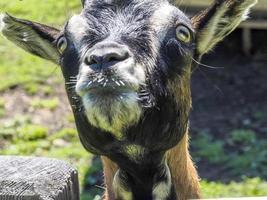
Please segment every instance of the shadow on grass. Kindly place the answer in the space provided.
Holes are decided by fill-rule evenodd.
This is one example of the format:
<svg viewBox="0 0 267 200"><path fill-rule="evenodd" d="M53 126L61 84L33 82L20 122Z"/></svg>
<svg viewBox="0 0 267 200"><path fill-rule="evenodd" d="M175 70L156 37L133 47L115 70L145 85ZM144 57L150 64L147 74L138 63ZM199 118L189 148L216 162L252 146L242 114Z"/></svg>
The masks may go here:
<svg viewBox="0 0 267 200"><path fill-rule="evenodd" d="M84 181L84 188L82 188L81 198L79 199L84 200L96 200L101 199L101 197L104 191L103 176L103 172L101 160L99 156L94 156L93 160L92 158L92 163L90 167L88 169L85 176Z"/></svg>

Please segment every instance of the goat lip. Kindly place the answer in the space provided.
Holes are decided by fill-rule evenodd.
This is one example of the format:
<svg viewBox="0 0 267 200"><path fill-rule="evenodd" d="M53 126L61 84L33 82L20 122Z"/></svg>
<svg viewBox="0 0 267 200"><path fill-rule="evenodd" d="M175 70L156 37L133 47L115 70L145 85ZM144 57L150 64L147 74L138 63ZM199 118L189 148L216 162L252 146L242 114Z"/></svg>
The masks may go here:
<svg viewBox="0 0 267 200"><path fill-rule="evenodd" d="M119 93L127 91L130 91L134 89L127 87L115 87L111 86L107 87L99 86L100 87L96 87L88 88L88 93L111 93L109 94L113 93L116 94L114 93Z"/></svg>
<svg viewBox="0 0 267 200"><path fill-rule="evenodd" d="M135 91L137 90L133 87L129 85L120 85L120 86L116 84L108 84L104 86L103 84L94 84L90 85L85 85L81 86L76 89L77 93L81 96L83 96L87 94L102 95L113 95L120 94L126 92Z"/></svg>

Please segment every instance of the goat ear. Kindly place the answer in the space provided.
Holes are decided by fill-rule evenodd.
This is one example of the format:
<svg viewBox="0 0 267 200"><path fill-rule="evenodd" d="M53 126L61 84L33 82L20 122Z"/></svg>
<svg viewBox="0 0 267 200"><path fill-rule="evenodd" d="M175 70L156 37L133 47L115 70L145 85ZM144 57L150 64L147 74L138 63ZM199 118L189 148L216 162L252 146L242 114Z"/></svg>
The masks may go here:
<svg viewBox="0 0 267 200"><path fill-rule="evenodd" d="M86 0L81 0L82 4L83 8L84 7Z"/></svg>
<svg viewBox="0 0 267 200"><path fill-rule="evenodd" d="M89 5L89 1L91 0L81 0L82 2L82 6L85 7L88 5Z"/></svg>
<svg viewBox="0 0 267 200"><path fill-rule="evenodd" d="M14 43L26 51L30 53L40 57L51 61L57 64L59 63L59 58L60 56L55 43L58 33L59 35L59 30L48 26L26 20L18 19L7 14L0 14L0 30L6 38Z"/></svg>
<svg viewBox="0 0 267 200"><path fill-rule="evenodd" d="M215 0L213 4L207 9L192 18L192 22L196 30L197 37L196 46L196 54L201 57L204 54L210 51L216 44L222 40L236 28L241 22L247 18L250 8L256 4L258 0Z"/></svg>

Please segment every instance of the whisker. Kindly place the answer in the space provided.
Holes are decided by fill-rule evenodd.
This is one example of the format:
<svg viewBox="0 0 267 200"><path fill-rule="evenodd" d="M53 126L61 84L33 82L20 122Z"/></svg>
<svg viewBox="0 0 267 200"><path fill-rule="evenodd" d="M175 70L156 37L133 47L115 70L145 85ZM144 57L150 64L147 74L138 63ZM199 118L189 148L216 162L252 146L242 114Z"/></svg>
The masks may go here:
<svg viewBox="0 0 267 200"><path fill-rule="evenodd" d="M184 56L186 55L186 53L182 46L180 45L179 44L179 48L178 48L181 55Z"/></svg>
<svg viewBox="0 0 267 200"><path fill-rule="evenodd" d="M76 87L77 86L74 86L66 88L70 90L72 89L75 89Z"/></svg>
<svg viewBox="0 0 267 200"><path fill-rule="evenodd" d="M67 82L64 84L68 85L72 85L78 83L76 82Z"/></svg>
<svg viewBox="0 0 267 200"><path fill-rule="evenodd" d="M217 84L216 84L207 76L208 75L204 73L201 69L202 68L198 68L198 69L202 75L204 77L205 77L208 82L222 95L224 95L224 93Z"/></svg>
<svg viewBox="0 0 267 200"><path fill-rule="evenodd" d="M224 67L215 67L210 65L204 64L196 60L191 56L190 57L192 60L193 61L200 66L201 66L211 69L224 69ZM184 57L186 54L186 52L182 47L181 45L179 49L183 52L183 54L181 53Z"/></svg>
<svg viewBox="0 0 267 200"><path fill-rule="evenodd" d="M122 80L118 81L124 86L125 86L125 84Z"/></svg>
<svg viewBox="0 0 267 200"><path fill-rule="evenodd" d="M194 62L200 66L201 66L212 69L224 69L224 67L216 67L209 65L201 63L193 58L192 56L191 58Z"/></svg>

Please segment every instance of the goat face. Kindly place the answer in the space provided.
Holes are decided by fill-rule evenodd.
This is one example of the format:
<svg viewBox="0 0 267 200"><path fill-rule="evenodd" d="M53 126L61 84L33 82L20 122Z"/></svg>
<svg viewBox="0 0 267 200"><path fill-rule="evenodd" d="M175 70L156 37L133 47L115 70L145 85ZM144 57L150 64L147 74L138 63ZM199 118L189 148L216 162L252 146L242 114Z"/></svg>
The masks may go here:
<svg viewBox="0 0 267 200"><path fill-rule="evenodd" d="M160 98L167 98L171 99L172 92L168 86L175 85L174 81L189 73L191 64L190 59L193 55L194 33L190 20L178 9L165 1L146 1L132 0L130 1L92 1L86 4L82 14L74 16L69 20L57 42L60 49L62 49L61 63L63 71L67 74L66 79L70 83L77 78L76 87L76 91L82 101L89 122L95 127L111 133L118 139L124 138L126 129L137 124L145 113L148 110L157 106L160 108ZM190 101L190 96L187 96L187 101Z"/></svg>
<svg viewBox="0 0 267 200"><path fill-rule="evenodd" d="M208 9L190 20L177 8L169 4L167 0L84 0L82 14L74 16L68 21L62 31L37 23L19 19L6 15L0 16L0 29L6 37L27 51L41 57L60 64L67 84L67 93L74 112L76 123L81 140L86 149L96 154L104 155L117 163L119 168L114 178L113 186L117 197L126 197L116 199L175 199L176 195L172 181L171 167L184 166L176 163L169 166L166 157L166 151L177 145L187 131L188 125L188 118L191 105L190 80L192 60L198 60L236 27L246 16L250 7L255 4L257 0L218 0ZM180 161L186 163L183 168L187 168L189 158L186 152L186 155L177 155L179 161L183 156L188 157ZM199 195L190 195L190 199ZM196 177L190 181L198 181ZM180 181L176 187L180 188ZM186 143L182 148L187 148Z"/></svg>
<svg viewBox="0 0 267 200"><path fill-rule="evenodd" d="M18 19L5 14L0 17L1 30L6 37L27 51L61 65L67 86L67 92L74 111L77 126L83 143L88 150L105 155L109 152L113 152L124 143L138 145L153 151L165 151L176 145L186 131L191 103L190 92L190 70L193 58L198 59L234 29L246 16L250 7L255 4L257 0L242 0L237 2L233 0L217 1L204 12L190 20L177 8L169 4L168 0L111 0L107 1L87 0L83 2L83 9L81 14L73 16L66 24L62 31L37 23Z"/></svg>
<svg viewBox="0 0 267 200"><path fill-rule="evenodd" d="M19 19L6 15L0 16L0 29L6 37L27 51L61 65L67 86L67 91L74 113L79 134L86 149L97 154L106 155L120 164L126 163L129 170L134 169L131 165L138 162L147 163L151 165L160 163L165 152L176 145L186 132L188 124L188 118L191 105L190 88L190 80L192 60L198 59L232 31L246 16L249 9L258 1L254 0L218 0L208 9L190 20L177 8L173 6L166 0L87 0L82 2L84 7L81 14L73 16L66 24L62 31L37 23ZM129 158L129 152L134 155Z"/></svg>

